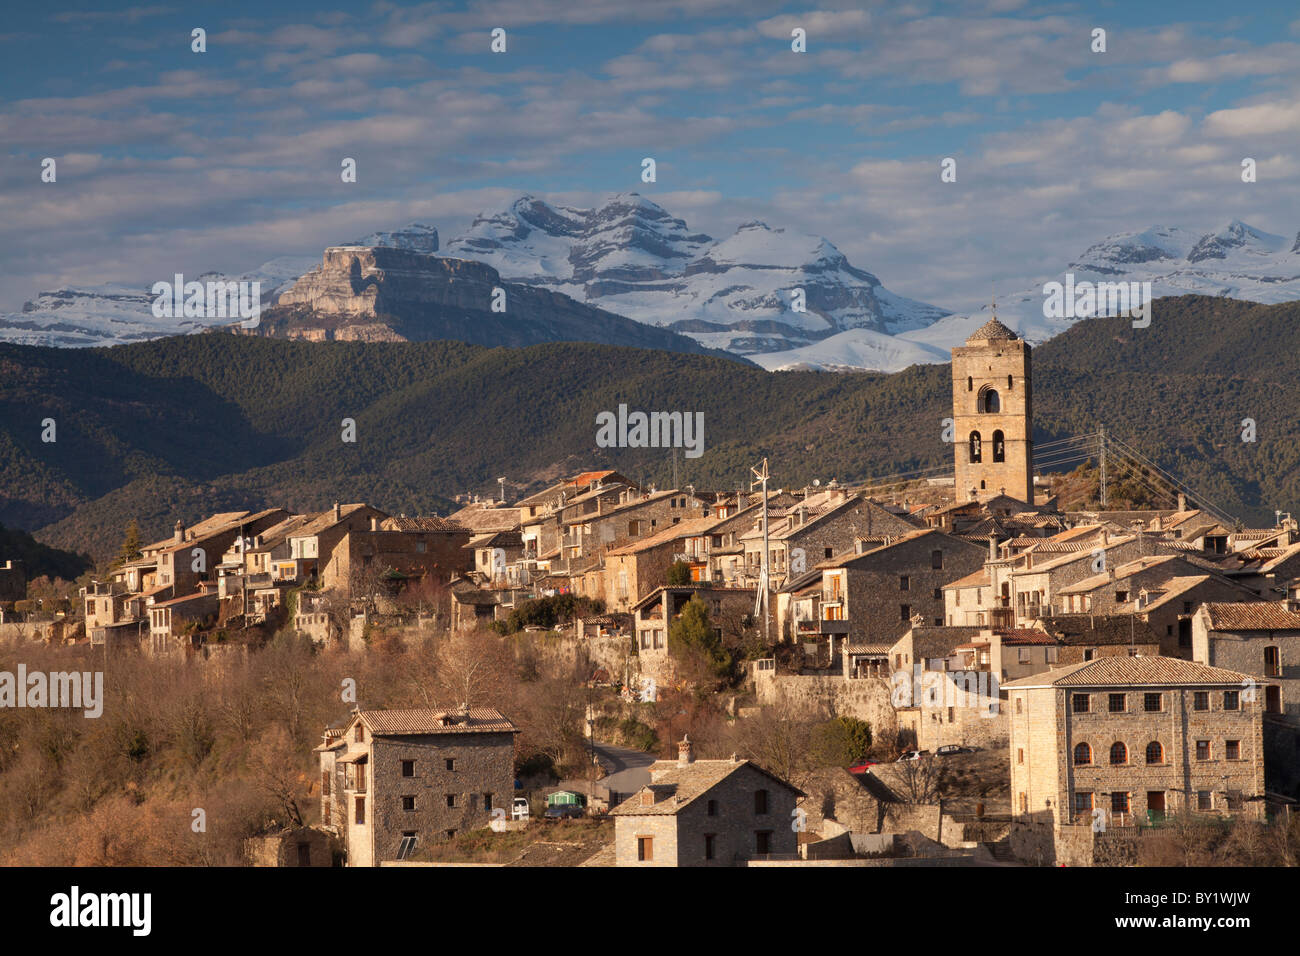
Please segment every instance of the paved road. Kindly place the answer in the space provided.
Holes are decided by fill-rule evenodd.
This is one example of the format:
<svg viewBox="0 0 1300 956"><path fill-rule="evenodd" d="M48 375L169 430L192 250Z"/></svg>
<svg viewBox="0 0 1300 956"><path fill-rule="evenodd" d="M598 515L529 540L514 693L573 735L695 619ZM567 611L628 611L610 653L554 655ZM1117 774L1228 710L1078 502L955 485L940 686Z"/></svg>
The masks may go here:
<svg viewBox="0 0 1300 956"><path fill-rule="evenodd" d="M649 766L658 758L642 751L596 742L594 748L598 760L608 775L601 779L600 783L621 794L628 795L650 783Z"/></svg>

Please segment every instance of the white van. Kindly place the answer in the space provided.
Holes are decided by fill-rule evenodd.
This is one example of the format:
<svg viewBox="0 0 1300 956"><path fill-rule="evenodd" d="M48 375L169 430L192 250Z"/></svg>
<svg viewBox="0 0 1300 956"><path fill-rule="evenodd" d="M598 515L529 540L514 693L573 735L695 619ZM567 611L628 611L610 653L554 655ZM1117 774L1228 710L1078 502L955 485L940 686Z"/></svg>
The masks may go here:
<svg viewBox="0 0 1300 956"><path fill-rule="evenodd" d="M530 810L527 798L521 797L515 797L513 800L511 816L511 820L527 820L530 816Z"/></svg>

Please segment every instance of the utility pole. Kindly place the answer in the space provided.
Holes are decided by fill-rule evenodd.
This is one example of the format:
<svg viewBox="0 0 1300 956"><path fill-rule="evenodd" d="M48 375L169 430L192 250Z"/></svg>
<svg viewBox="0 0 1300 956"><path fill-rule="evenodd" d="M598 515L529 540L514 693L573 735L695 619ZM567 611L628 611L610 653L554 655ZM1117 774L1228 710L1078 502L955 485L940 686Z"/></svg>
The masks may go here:
<svg viewBox="0 0 1300 956"><path fill-rule="evenodd" d="M768 460L764 458L760 467L750 468L756 480L750 484L751 491L755 484L762 484L762 549L758 595L756 600L755 615L762 614L765 646L770 644L769 598L768 594L769 578L768 497L768 481L769 477Z"/></svg>
<svg viewBox="0 0 1300 956"><path fill-rule="evenodd" d="M1104 424L1099 426L1100 468L1100 505L1102 510L1105 510L1107 506L1107 456Z"/></svg>

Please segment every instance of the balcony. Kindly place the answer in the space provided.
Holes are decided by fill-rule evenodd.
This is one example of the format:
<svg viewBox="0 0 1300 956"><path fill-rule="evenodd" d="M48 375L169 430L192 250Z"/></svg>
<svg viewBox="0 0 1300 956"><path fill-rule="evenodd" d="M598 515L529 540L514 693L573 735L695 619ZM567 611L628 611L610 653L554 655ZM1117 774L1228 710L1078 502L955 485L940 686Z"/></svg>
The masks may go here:
<svg viewBox="0 0 1300 956"><path fill-rule="evenodd" d="M848 635L850 622L846 620L805 620L797 622L797 632L800 636L833 635Z"/></svg>

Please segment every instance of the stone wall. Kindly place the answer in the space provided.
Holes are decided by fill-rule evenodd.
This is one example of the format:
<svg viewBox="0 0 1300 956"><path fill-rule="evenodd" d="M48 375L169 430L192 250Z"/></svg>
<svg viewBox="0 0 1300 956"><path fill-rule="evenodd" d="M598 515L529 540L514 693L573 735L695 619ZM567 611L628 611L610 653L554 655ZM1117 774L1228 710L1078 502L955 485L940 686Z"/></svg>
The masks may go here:
<svg viewBox="0 0 1300 956"><path fill-rule="evenodd" d="M775 670L761 671L755 669L754 674L756 693L759 704L767 706L789 707L794 713L810 717L823 716L833 717L847 715L869 722L875 740L890 740L897 733L898 720L890 701L890 687L885 680L868 678L851 679L839 676L778 675Z"/></svg>

